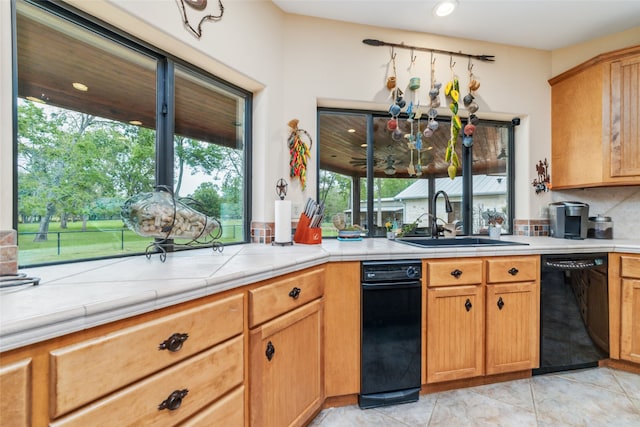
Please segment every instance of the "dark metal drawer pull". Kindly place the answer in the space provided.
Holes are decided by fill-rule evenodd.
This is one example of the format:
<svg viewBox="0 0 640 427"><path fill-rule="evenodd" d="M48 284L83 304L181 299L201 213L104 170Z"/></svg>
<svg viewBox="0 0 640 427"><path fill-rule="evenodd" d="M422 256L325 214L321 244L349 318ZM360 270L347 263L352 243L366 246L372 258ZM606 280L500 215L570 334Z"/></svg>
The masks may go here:
<svg viewBox="0 0 640 427"><path fill-rule="evenodd" d="M188 339L189 335L186 333L175 333L166 340L159 344L158 350L168 350L171 352L175 352L179 351L182 347L184 342Z"/></svg>
<svg viewBox="0 0 640 427"><path fill-rule="evenodd" d="M297 287L295 287L289 292L289 296L294 299L297 299L299 296L301 292L301 289Z"/></svg>
<svg viewBox="0 0 640 427"><path fill-rule="evenodd" d="M471 303L470 299L467 299L465 303L465 307L467 312L469 312L470 311L472 307L472 303Z"/></svg>
<svg viewBox="0 0 640 427"><path fill-rule="evenodd" d="M463 272L461 271L462 270L456 269L450 272L452 273L449 273L457 279L461 276Z"/></svg>
<svg viewBox="0 0 640 427"><path fill-rule="evenodd" d="M517 268L513 267L512 268L508 270L508 273L514 276L518 274L519 270Z"/></svg>
<svg viewBox="0 0 640 427"><path fill-rule="evenodd" d="M502 298L503 297L499 297L498 302L497 300L497 305L500 311L501 309L502 311L503 305L504 307L504 302Z"/></svg>
<svg viewBox="0 0 640 427"><path fill-rule="evenodd" d="M182 390L176 390L171 393L168 398L161 403L158 407L158 411L159 410L167 409L171 411L178 409L181 406L182 400L188 393L187 388Z"/></svg>
<svg viewBox="0 0 640 427"><path fill-rule="evenodd" d="M266 348L265 354L269 362L270 361L271 361L273 357L275 352L275 348L272 343L273 342L269 341Z"/></svg>

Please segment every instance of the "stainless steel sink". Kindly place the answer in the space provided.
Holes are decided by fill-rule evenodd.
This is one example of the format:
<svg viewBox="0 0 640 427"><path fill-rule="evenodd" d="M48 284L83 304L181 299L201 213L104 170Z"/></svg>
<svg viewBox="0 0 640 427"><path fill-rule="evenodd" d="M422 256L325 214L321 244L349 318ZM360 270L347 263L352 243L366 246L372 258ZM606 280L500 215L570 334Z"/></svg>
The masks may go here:
<svg viewBox="0 0 640 427"><path fill-rule="evenodd" d="M486 238L472 237L442 238L437 239L431 238L409 238L399 238L395 240L396 242L424 248L439 247L474 247L497 246L528 245L527 243L512 242L503 240L490 239Z"/></svg>

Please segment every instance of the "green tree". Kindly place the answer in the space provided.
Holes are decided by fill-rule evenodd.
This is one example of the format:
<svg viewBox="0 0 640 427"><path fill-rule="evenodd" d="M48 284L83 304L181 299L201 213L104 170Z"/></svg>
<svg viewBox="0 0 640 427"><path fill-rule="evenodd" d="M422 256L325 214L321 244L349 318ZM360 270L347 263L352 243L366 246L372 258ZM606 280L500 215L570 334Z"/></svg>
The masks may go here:
<svg viewBox="0 0 640 427"><path fill-rule="evenodd" d="M206 182L199 185L199 187L193 192L192 198L197 201L199 205L193 207L199 211L207 215L218 219L220 215L220 196L214 184Z"/></svg>

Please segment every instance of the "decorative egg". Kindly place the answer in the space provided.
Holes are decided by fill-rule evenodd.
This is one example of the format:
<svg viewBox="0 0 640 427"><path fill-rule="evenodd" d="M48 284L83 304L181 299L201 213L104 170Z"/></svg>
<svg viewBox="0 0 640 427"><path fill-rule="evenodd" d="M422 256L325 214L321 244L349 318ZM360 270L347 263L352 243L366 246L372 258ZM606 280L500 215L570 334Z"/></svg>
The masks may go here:
<svg viewBox="0 0 640 427"><path fill-rule="evenodd" d="M424 131L423 133L424 137L428 138L432 136L433 134L433 130L427 127Z"/></svg>
<svg viewBox="0 0 640 427"><path fill-rule="evenodd" d="M467 110L471 113L473 113L477 112L478 108L479 108L477 103L473 102L467 106Z"/></svg>
<svg viewBox="0 0 640 427"><path fill-rule="evenodd" d="M430 103L430 107L434 108L438 108L441 104L440 98L438 97L431 99Z"/></svg>
<svg viewBox="0 0 640 427"><path fill-rule="evenodd" d="M439 126L439 122L438 122L434 120L430 120L428 124L428 128L432 130L433 131L437 130Z"/></svg>
<svg viewBox="0 0 640 427"><path fill-rule="evenodd" d="M395 128L392 133L392 139L396 141L398 141L402 139L404 135L404 134L400 129L396 128Z"/></svg>
<svg viewBox="0 0 640 427"><path fill-rule="evenodd" d="M401 107L395 104L392 104L389 109L389 113L393 116L397 116L401 111Z"/></svg>
<svg viewBox="0 0 640 427"><path fill-rule="evenodd" d="M462 142L465 147L471 147L473 144L473 137L469 136L465 136L462 138Z"/></svg>
<svg viewBox="0 0 640 427"><path fill-rule="evenodd" d="M479 119L475 114L471 114L469 117L469 120L471 124L476 125L479 123Z"/></svg>
<svg viewBox="0 0 640 427"><path fill-rule="evenodd" d="M475 99L473 95L471 94L467 94L463 99L463 103L465 106L466 107L470 105L473 101Z"/></svg>
<svg viewBox="0 0 640 427"><path fill-rule="evenodd" d="M432 98L434 98L438 97L439 93L439 89L433 88L429 91L429 96Z"/></svg>
<svg viewBox="0 0 640 427"><path fill-rule="evenodd" d="M398 123L396 119L390 119L387 123L387 129L389 130L393 130L397 129L398 125Z"/></svg>
<svg viewBox="0 0 640 427"><path fill-rule="evenodd" d="M474 134L476 127L476 126L470 123L471 124L467 124L464 128L464 134L468 136L472 136Z"/></svg>

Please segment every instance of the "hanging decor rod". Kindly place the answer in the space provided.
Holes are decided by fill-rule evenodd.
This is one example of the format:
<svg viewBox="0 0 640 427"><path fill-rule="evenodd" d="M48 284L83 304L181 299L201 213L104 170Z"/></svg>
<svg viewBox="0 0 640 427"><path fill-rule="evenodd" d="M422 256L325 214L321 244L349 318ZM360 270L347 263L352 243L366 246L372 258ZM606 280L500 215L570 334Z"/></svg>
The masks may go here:
<svg viewBox="0 0 640 427"><path fill-rule="evenodd" d="M415 51L420 51L458 56L476 59L487 62L494 62L495 60L493 55L478 55L466 54L461 52L457 52L428 48L405 45L404 43L393 43L385 42L380 40L372 39L364 39L362 43L372 46L387 46L395 48L409 49Z"/></svg>

